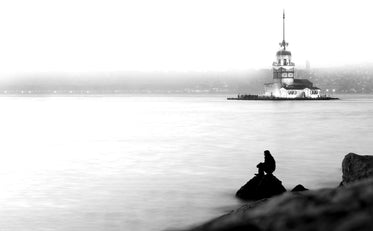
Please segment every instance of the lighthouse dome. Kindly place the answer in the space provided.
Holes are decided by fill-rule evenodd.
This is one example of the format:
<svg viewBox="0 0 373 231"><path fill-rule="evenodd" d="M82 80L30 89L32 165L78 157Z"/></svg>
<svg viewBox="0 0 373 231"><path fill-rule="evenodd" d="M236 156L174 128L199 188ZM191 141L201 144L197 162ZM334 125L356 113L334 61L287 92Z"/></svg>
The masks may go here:
<svg viewBox="0 0 373 231"><path fill-rule="evenodd" d="M291 52L286 50L280 50L275 54L278 56L291 56Z"/></svg>

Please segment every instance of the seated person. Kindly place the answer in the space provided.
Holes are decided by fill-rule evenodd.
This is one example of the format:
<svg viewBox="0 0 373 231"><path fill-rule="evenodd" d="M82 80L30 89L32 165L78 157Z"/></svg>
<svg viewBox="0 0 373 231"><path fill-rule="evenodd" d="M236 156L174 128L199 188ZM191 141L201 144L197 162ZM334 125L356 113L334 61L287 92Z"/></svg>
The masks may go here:
<svg viewBox="0 0 373 231"><path fill-rule="evenodd" d="M275 170L276 167L274 158L268 150L265 150L264 153L264 159L265 159L264 163L262 162L257 165L258 171L258 176L263 176L264 174L264 172L268 174L272 174Z"/></svg>

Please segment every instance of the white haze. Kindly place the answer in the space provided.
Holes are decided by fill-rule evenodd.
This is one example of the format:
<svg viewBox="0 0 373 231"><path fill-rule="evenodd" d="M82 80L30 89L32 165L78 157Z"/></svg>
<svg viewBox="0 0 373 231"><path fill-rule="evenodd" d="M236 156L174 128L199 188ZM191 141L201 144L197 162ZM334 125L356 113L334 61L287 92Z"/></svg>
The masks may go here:
<svg viewBox="0 0 373 231"><path fill-rule="evenodd" d="M279 43L282 39L282 10L286 9L286 39L291 44L288 49L292 51L295 63L304 67L306 60L310 60L312 66L330 66L369 62L373 50L372 46L373 36L371 25L373 18L369 1L269 1L173 0L160 0L156 1L146 0L126 1L104 0L67 0L63 1L45 0L0 1L0 78L26 73L87 72L144 71L223 71L270 67Z"/></svg>

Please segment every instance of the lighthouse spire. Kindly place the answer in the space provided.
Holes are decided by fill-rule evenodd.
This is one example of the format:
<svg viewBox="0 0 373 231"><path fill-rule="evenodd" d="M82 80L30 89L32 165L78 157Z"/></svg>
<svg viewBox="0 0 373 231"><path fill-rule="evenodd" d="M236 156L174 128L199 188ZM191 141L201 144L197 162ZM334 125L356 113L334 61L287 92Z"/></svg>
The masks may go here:
<svg viewBox="0 0 373 231"><path fill-rule="evenodd" d="M284 50L286 50L286 46L288 46L288 44L285 40L285 10L283 10L283 40L280 44L281 48L282 46Z"/></svg>
<svg viewBox="0 0 373 231"><path fill-rule="evenodd" d="M285 12L283 9L283 41L285 41Z"/></svg>

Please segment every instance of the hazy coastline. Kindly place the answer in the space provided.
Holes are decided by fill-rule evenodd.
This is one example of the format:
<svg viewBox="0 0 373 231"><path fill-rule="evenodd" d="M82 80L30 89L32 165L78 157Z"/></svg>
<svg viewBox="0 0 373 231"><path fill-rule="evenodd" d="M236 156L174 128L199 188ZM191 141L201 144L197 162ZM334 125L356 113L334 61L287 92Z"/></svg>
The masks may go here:
<svg viewBox="0 0 373 231"><path fill-rule="evenodd" d="M270 82L272 78L272 69L255 69L242 71L208 72L120 72L95 73L93 74L85 73L46 73L22 74L6 78L2 78L0 84L0 95L6 94L15 95L31 94L36 95L51 95L55 94L64 95L72 94L77 95L94 94L98 95L107 94L190 94L259 94L263 92L263 86L265 82ZM311 80L316 85L322 89L322 94L373 94L373 65L369 64L364 65L326 68L299 69L296 73L297 78L303 78Z"/></svg>

